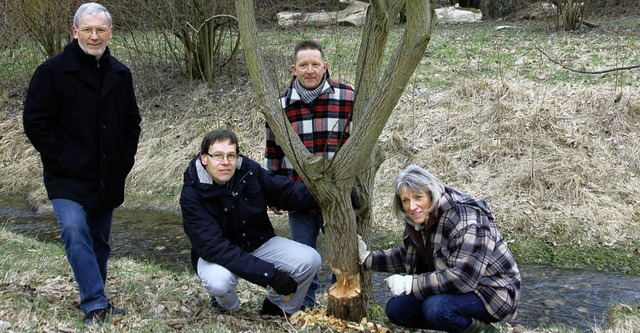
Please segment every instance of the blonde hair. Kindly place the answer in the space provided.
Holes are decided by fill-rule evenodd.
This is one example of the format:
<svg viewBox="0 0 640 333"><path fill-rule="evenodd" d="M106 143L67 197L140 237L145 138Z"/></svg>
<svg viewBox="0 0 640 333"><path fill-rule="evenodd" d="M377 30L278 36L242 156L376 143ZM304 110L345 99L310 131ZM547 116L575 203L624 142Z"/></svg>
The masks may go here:
<svg viewBox="0 0 640 333"><path fill-rule="evenodd" d="M400 190L405 189L417 193L423 191L431 196L431 205L428 210L428 212L432 212L437 207L439 199L445 191L445 185L434 176L426 170L414 164L407 167L398 174L396 178L394 188L395 188L394 201L393 205L395 214L401 221L410 221L410 219L404 210L400 196Z"/></svg>

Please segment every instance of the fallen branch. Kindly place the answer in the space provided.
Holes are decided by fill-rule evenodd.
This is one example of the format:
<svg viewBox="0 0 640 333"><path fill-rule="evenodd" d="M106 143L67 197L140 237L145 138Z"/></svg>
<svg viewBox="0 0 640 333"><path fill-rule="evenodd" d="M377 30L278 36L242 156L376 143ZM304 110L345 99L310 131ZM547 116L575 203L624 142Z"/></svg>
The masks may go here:
<svg viewBox="0 0 640 333"><path fill-rule="evenodd" d="M640 68L640 65L636 65L621 67L617 67L609 69L598 71L589 71L579 70L573 69L556 60L553 59L543 51L541 49L534 45L534 48L544 55L548 59L552 62L563 67L563 68L576 73L589 74L602 74L616 71L636 69L636 68Z"/></svg>

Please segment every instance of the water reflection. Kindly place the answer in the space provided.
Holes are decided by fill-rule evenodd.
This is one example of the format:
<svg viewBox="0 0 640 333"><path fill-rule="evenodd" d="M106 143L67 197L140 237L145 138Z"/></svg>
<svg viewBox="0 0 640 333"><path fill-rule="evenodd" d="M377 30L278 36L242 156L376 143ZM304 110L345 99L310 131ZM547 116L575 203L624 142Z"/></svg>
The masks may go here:
<svg viewBox="0 0 640 333"><path fill-rule="evenodd" d="M181 270L190 267L190 249L189 241L182 228L181 215L154 211L137 211L116 209L114 213L111 236L112 257L127 257L142 261L151 261L173 270ZM33 237L43 241L60 241L60 231L55 216L52 212L39 215L30 210L26 202L17 201L6 199L0 199L0 224L12 231Z"/></svg>
<svg viewBox="0 0 640 333"><path fill-rule="evenodd" d="M518 316L511 324L520 324L530 327L546 326L556 324L589 332L594 325L604 327L607 309L617 302L628 304L640 304L640 277L592 271L587 269L559 269L537 266L521 266L523 281L521 300ZM189 242L182 228L182 221L180 215L163 212L115 210L112 230L112 257L128 257L143 261L153 261L173 270L189 269ZM59 241L59 229L53 213L38 215L30 211L26 203L0 199L0 225L10 230L46 241ZM389 297L388 288L383 280L388 274L374 273L373 278L376 301L383 306ZM323 264L319 276L322 290L328 290L331 274L327 264ZM279 234L287 234L287 230L277 230Z"/></svg>

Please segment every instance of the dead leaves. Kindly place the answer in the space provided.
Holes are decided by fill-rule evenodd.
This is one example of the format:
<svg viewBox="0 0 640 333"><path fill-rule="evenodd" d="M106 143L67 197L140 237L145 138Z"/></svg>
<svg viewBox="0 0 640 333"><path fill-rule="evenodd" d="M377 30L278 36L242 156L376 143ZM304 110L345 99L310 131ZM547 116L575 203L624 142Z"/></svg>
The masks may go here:
<svg viewBox="0 0 640 333"><path fill-rule="evenodd" d="M299 311L293 314L289 319L291 324L302 329L315 326L323 326L339 332L347 332L351 331L377 333L387 333L391 331L387 328L373 322L369 322L365 317L359 323L338 319L332 316L328 316L326 312L326 308L322 307L308 312Z"/></svg>

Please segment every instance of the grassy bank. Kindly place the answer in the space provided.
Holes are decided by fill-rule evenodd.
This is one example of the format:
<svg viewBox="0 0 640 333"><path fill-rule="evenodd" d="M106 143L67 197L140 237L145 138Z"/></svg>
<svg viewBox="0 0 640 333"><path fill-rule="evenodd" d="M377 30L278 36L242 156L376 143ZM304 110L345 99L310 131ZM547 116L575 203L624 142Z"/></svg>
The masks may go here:
<svg viewBox="0 0 640 333"><path fill-rule="evenodd" d="M151 264L144 264L125 259L110 260L109 267L110 271L107 283L108 295L114 304L125 307L126 316L112 318L109 323L92 331L101 332L172 332L179 329L189 332L199 331L222 332L245 331L251 327L262 328L266 331L276 332L275 327L283 323L263 321L249 314L257 312L259 295L266 295L266 291L241 281L238 290L242 299L247 302L239 313L238 319L223 324L219 313L210 310L208 298L204 294L196 276L190 273L174 273ZM3 277L1 284L0 305L1 331L26 332L78 332L83 330L82 317L78 307L78 292L62 248L59 244L42 243L0 229L0 254L0 273Z"/></svg>
<svg viewBox="0 0 640 333"><path fill-rule="evenodd" d="M113 303L126 309L126 315L111 317L105 324L87 328L82 322L82 315L78 309L78 292L61 245L56 243L44 243L0 229L0 276L4 277L0 283L0 331L11 332L80 332L88 329L93 332L260 332L268 333L285 332L358 332L366 329L370 332L416 332L399 328L385 322L380 310L375 308L370 309L371 316L368 321L357 323L336 321L323 316L323 306L313 313L299 314L288 321L272 317L262 317L256 314L266 293L265 289L240 280L237 290L241 300L241 309L231 314L224 314L210 308L208 296L204 292L196 276L190 272L178 273L166 270L154 264L136 262L128 259L114 259L109 262L109 275L107 283L107 293ZM637 306L621 305L611 308L609 328L593 327L595 332L636 332L640 326L640 310ZM570 332L561 328L530 328L500 324L500 332ZM326 306L326 294L319 296L320 305Z"/></svg>

